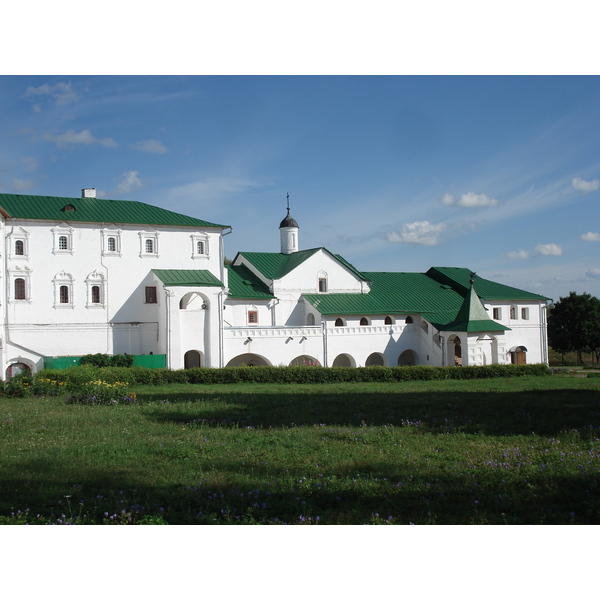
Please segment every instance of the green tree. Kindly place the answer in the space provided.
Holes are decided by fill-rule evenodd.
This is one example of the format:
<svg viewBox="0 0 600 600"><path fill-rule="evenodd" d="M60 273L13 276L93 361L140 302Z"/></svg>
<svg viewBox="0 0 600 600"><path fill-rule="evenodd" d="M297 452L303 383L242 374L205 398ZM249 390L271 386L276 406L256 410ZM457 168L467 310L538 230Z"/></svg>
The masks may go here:
<svg viewBox="0 0 600 600"><path fill-rule="evenodd" d="M580 294L571 291L568 296L560 299L550 309L548 320L548 333L549 343L552 348L562 354L573 351L577 352L578 365L582 363L582 352L593 353L597 363L600 358L600 300L586 293Z"/></svg>

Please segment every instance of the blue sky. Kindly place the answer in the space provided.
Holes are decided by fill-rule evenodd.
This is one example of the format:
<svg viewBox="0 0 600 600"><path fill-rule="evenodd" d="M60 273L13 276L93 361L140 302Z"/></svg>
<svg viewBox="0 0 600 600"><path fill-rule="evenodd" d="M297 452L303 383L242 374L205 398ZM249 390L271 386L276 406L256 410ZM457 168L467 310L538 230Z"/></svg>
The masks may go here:
<svg viewBox="0 0 600 600"><path fill-rule="evenodd" d="M488 278L557 299L572 290L600 296L600 77L592 76L104 76L0 75L0 192L79 197L82 187L97 187L99 197L137 200L233 227L233 233L226 238L226 255L232 259L238 251L279 251L278 224L285 215L286 193L290 193L291 213L300 225L300 248L323 246L345 257L360 270L424 271L433 266L465 266Z"/></svg>

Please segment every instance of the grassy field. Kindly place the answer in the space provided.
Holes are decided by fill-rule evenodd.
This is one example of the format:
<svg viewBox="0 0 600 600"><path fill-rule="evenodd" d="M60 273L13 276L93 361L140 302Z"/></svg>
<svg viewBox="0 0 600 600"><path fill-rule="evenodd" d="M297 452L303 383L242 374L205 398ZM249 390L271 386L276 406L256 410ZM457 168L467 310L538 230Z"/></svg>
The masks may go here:
<svg viewBox="0 0 600 600"><path fill-rule="evenodd" d="M138 400L129 405L91 406L67 404L62 397L0 398L0 523L173 524L600 524L600 379L554 376L487 380L315 385L178 385L134 388Z"/></svg>

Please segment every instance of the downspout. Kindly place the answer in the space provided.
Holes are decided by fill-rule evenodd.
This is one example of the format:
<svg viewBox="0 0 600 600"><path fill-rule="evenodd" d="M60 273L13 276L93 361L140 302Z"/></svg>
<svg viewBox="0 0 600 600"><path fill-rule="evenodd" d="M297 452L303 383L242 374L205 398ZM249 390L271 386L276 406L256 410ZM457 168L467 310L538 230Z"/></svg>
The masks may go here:
<svg viewBox="0 0 600 600"><path fill-rule="evenodd" d="M224 366L224 322L223 313L224 292L223 288L218 297L219 307L218 311L219 343L219 358L218 367L221 368ZM221 282L225 283L225 278L224 249L223 238L233 232L233 228L229 226L229 231L226 232L222 230L219 243L220 277Z"/></svg>
<svg viewBox="0 0 600 600"><path fill-rule="evenodd" d="M103 254L104 236L102 233L101 237L100 258L100 263L102 267L106 270L106 282L103 290L104 296L105 307L106 323L106 354L109 354L109 350L111 349L110 338L110 331L111 331L109 319L110 312L109 311L109 295L108 291L109 283L109 271L108 266L103 263ZM105 224L105 223L102 223L101 228L102 232Z"/></svg>
<svg viewBox="0 0 600 600"><path fill-rule="evenodd" d="M326 321L322 319L321 323L322 327L323 343L323 366L328 368L328 345L327 332Z"/></svg>
<svg viewBox="0 0 600 600"><path fill-rule="evenodd" d="M13 217L12 221L11 232L5 235L5 243L4 270L5 274L4 301L4 320L5 338L2 350L3 373L0 374L0 379L4 379L4 371L6 367L5 352L6 354L6 346L10 344L25 351L38 356L43 359L44 355L34 350L11 341L10 336L10 326L8 314L8 301L10 285L10 279L8 276L8 256L9 252L8 247L8 237L13 235L15 224L15 220Z"/></svg>

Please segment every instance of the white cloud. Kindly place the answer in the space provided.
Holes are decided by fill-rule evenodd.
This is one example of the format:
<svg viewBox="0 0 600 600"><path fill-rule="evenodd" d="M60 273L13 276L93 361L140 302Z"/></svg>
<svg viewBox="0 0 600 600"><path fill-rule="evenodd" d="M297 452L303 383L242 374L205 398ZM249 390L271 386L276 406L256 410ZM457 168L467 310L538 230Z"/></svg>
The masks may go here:
<svg viewBox="0 0 600 600"><path fill-rule="evenodd" d="M44 84L36 88L36 87L29 86L25 94L25 98L36 97L50 97L55 100L57 105L65 105L79 100L80 95L73 87L72 83L60 82L54 85ZM40 110L39 105L33 108L39 112Z"/></svg>
<svg viewBox="0 0 600 600"><path fill-rule="evenodd" d="M117 192L124 194L131 192L138 188L142 187L142 182L138 176L139 171L129 171L121 174L121 180L117 186Z"/></svg>
<svg viewBox="0 0 600 600"><path fill-rule="evenodd" d="M461 195L458 199L448 193L444 194L441 201L444 205L451 206L457 206L465 208L477 208L494 206L498 205L498 200L485 194L477 194L473 192L469 192Z"/></svg>
<svg viewBox="0 0 600 600"><path fill-rule="evenodd" d="M441 241L439 235L446 227L446 223L433 224L428 221L418 221L401 226L400 232L392 232L387 235L388 242L425 245L430 246L438 245Z"/></svg>
<svg viewBox="0 0 600 600"><path fill-rule="evenodd" d="M55 143L60 149L71 144L85 144L83 145L99 144L106 147L116 147L118 144L111 138L98 139L94 137L90 131L86 129L79 132L71 129L64 133L59 135L45 134L42 139Z"/></svg>
<svg viewBox="0 0 600 600"><path fill-rule="evenodd" d="M587 193L598 190L600 186L600 180L585 181L585 180L578 178L573 178L572 181L572 186L577 190L583 193Z"/></svg>
<svg viewBox="0 0 600 600"><path fill-rule="evenodd" d="M24 180L16 178L12 180L12 186L17 192L21 192L26 191L34 187L36 182L32 179Z"/></svg>
<svg viewBox="0 0 600 600"><path fill-rule="evenodd" d="M592 278L596 279L600 279L600 268L593 268L586 272L586 276Z"/></svg>
<svg viewBox="0 0 600 600"><path fill-rule="evenodd" d="M167 148L163 144L162 142L155 140L145 140L137 142L133 146L133 148L144 152L162 154L168 152Z"/></svg>
<svg viewBox="0 0 600 600"><path fill-rule="evenodd" d="M535 248L536 253L540 255L551 256L562 256L562 248L558 244L550 243L548 244L538 244Z"/></svg>
<svg viewBox="0 0 600 600"><path fill-rule="evenodd" d="M600 241L600 233L594 232L589 232L580 236L580 240L593 242L596 241Z"/></svg>
<svg viewBox="0 0 600 600"><path fill-rule="evenodd" d="M513 259L525 260L530 258L530 256L528 252L524 250L520 250L516 251L512 251L505 254L506 257Z"/></svg>

